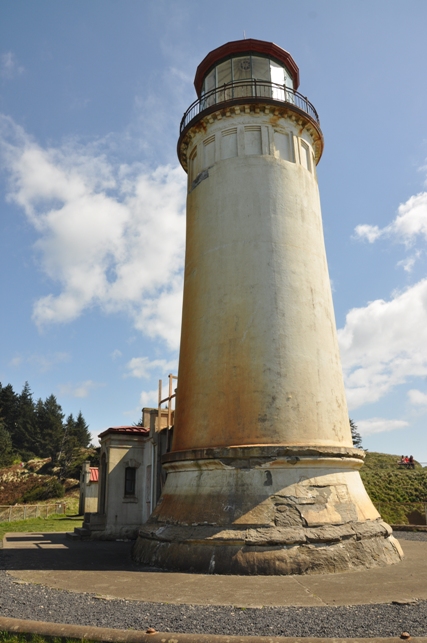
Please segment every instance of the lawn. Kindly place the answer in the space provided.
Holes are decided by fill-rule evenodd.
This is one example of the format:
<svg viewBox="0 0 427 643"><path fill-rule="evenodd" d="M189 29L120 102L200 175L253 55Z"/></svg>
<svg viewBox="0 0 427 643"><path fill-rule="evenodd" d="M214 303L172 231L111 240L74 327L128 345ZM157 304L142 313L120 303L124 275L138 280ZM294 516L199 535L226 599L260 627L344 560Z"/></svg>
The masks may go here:
<svg viewBox="0 0 427 643"><path fill-rule="evenodd" d="M397 465L400 456L371 452L366 453L365 464L361 470L362 480L371 499L385 521L392 524L422 524L425 514L425 505L427 501L427 469L417 463L414 470L401 469Z"/></svg>
<svg viewBox="0 0 427 643"><path fill-rule="evenodd" d="M73 531L75 527L82 527L82 516L57 514L53 514L46 518L36 518L19 521L5 522L0 522L0 544L6 532L37 532L41 533ZM0 643L2 643L2 639L0 639Z"/></svg>
<svg viewBox="0 0 427 643"><path fill-rule="evenodd" d="M67 638L43 636L34 634L30 634L2 632L0 630L0 643L77 643L77 639L71 639ZM84 639L84 643L90 643L88 640Z"/></svg>

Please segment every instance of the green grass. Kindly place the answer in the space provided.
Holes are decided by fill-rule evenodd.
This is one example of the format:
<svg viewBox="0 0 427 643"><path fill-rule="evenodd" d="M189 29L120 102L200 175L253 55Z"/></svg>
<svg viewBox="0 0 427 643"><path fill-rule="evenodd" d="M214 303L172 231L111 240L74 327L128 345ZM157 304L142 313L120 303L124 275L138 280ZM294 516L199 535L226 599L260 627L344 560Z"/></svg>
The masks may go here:
<svg viewBox="0 0 427 643"><path fill-rule="evenodd" d="M2 632L0 630L0 643L77 643L77 641L84 641L84 643L92 643L86 639L72 639L64 637L56 637L44 636L32 634Z"/></svg>
<svg viewBox="0 0 427 643"><path fill-rule="evenodd" d="M424 505L427 501L427 470L417 463L414 470L400 469L396 464L400 456L391 455L372 452L368 452L365 460L365 464L361 470L361 476L366 489L371 499L379 511L384 520L393 524L408 524L424 515Z"/></svg>
<svg viewBox="0 0 427 643"><path fill-rule="evenodd" d="M75 527L80 527L82 524L82 517L80 516L65 515L61 514L53 514L47 518L37 518L25 520L8 522L0 522L0 543L7 532L37 532L41 533L48 532L52 532L73 531ZM0 643L2 643L1 638Z"/></svg>

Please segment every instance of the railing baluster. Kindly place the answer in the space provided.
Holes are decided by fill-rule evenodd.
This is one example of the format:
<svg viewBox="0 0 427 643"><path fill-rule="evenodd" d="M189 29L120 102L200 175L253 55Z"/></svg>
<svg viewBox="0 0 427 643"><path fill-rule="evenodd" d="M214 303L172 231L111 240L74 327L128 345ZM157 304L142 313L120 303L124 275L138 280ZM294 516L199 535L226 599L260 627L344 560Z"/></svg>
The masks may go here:
<svg viewBox="0 0 427 643"><path fill-rule="evenodd" d="M180 132L182 132L192 120L206 109L223 102L226 102L245 97L268 97L279 102L293 104L306 113L319 124L319 118L317 112L308 99L295 90L279 84L266 81L257 81L255 78L250 80L238 81L231 83L225 84L206 93L200 98L193 102L184 114L180 124Z"/></svg>

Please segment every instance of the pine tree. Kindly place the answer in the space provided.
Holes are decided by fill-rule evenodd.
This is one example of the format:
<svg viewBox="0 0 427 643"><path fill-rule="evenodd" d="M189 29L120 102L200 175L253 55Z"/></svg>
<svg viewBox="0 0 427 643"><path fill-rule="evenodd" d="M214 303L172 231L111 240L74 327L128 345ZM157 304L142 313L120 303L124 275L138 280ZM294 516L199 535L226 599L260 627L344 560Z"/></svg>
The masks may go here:
<svg viewBox="0 0 427 643"><path fill-rule="evenodd" d="M91 441L91 435L89 431L89 428L84 419L80 410L76 419L73 433L77 440L79 446L86 448L90 445Z"/></svg>
<svg viewBox="0 0 427 643"><path fill-rule="evenodd" d="M59 478L63 479L69 476L70 471L73 467L75 456L79 448L79 444L75 433L76 421L71 413L67 418L63 426L63 436L60 449L58 456L59 470Z"/></svg>
<svg viewBox="0 0 427 643"><path fill-rule="evenodd" d="M10 434L5 427L3 420L0 417L0 467L6 467L13 463L14 458L14 454L12 444L12 440Z"/></svg>
<svg viewBox="0 0 427 643"><path fill-rule="evenodd" d="M38 455L38 433L35 412L35 405L32 397L32 393L27 381L25 383L21 393L18 397L18 417L12 433L12 439L14 448L20 453L23 459L29 459L35 455Z"/></svg>
<svg viewBox="0 0 427 643"><path fill-rule="evenodd" d="M52 394L43 402L39 400L36 407L40 446L40 450L45 457L51 457L54 464L57 460L60 452L64 434L63 420L64 416L61 406L57 402L56 397Z"/></svg>
<svg viewBox="0 0 427 643"><path fill-rule="evenodd" d="M48 396L44 402L41 398L34 404L31 390L27 381L19 395L14 392L12 385L0 386L0 418L2 422L2 426L9 436L4 437L3 430L0 439L0 451L4 448L6 453L6 445L11 438L13 452L25 460L35 456L52 458L53 465L57 463L60 453L66 450L69 455L75 449L89 446L91 437L88 427L80 410L76 420L71 413L64 424L64 414L54 395Z"/></svg>
<svg viewBox="0 0 427 643"><path fill-rule="evenodd" d="M3 420L4 426L12 438L13 443L19 415L19 409L18 396L14 391L12 385L9 384L4 387L0 384L0 416Z"/></svg>
<svg viewBox="0 0 427 643"><path fill-rule="evenodd" d="M357 426L351 418L350 417L349 421L351 432L352 439L353 443L353 446L357 448L363 448L362 443L362 439L361 435L358 430Z"/></svg>

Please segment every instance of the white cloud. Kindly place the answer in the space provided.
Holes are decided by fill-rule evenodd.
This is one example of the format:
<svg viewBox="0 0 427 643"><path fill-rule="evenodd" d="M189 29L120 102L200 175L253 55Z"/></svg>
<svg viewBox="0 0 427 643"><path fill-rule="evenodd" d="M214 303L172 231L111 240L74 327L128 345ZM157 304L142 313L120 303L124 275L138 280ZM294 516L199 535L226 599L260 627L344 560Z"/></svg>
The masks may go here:
<svg viewBox="0 0 427 643"><path fill-rule="evenodd" d="M427 406L427 394L420 391L416 389L410 389L407 394L410 402L410 403L417 406Z"/></svg>
<svg viewBox="0 0 427 643"><path fill-rule="evenodd" d="M397 261L397 266L401 266L406 272L411 273L415 264L417 260L421 255L421 251L418 250L412 255L398 262Z"/></svg>
<svg viewBox="0 0 427 643"><path fill-rule="evenodd" d="M70 383L59 386L59 395L69 396L77 398L84 398L88 397L91 391L98 388L106 386L104 384L95 382L91 380L87 380L78 384L70 384Z"/></svg>
<svg viewBox="0 0 427 643"><path fill-rule="evenodd" d="M397 292L389 301L377 300L370 302L366 307L351 309L347 315L345 326L338 333L349 407L353 409L367 403L375 402L388 393L396 386L405 382L411 377L427 377L427 278L401 292Z"/></svg>
<svg viewBox="0 0 427 643"><path fill-rule="evenodd" d="M23 67L19 65L13 52L8 51L0 56L0 77L7 79L11 79L23 73L24 69Z"/></svg>
<svg viewBox="0 0 427 643"><path fill-rule="evenodd" d="M382 231L380 231L379 227L366 224L362 224L355 227L355 233L356 237L363 239L364 238L370 243L372 243L382 235Z"/></svg>
<svg viewBox="0 0 427 643"><path fill-rule="evenodd" d="M111 357L113 361L121 357L122 356L122 352L118 349L116 349L111 353Z"/></svg>
<svg viewBox="0 0 427 643"><path fill-rule="evenodd" d="M9 118L0 117L0 136L3 164L9 175L8 199L21 207L38 234L35 246L40 258L40 267L60 289L59 294L47 294L36 301L33 312L33 320L41 329L49 324L70 322L80 316L86 309L97 306L107 313L124 311L131 317L136 328L153 338L161 338L172 348L178 348L180 330L185 220L184 212L186 180L181 168L167 165L149 169L137 164L114 163L102 152L69 144L62 147L43 149Z"/></svg>
<svg viewBox="0 0 427 643"><path fill-rule="evenodd" d="M373 243L380 237L392 237L410 247L419 236L427 241L427 192L423 192L409 198L406 202L400 205L398 209L398 216L389 224L381 229L379 227L365 224L356 226L355 231L356 237L367 240L368 242Z"/></svg>
<svg viewBox="0 0 427 643"><path fill-rule="evenodd" d="M9 363L10 366L16 368L20 366L23 363L24 359L22 356L15 356Z"/></svg>
<svg viewBox="0 0 427 643"><path fill-rule="evenodd" d="M158 404L158 390L145 391L142 391L140 395L140 403L142 408L147 407L152 407L157 408Z"/></svg>
<svg viewBox="0 0 427 643"><path fill-rule="evenodd" d="M408 422L401 420L390 420L383 418L373 418L365 420L361 420L357 422L357 426L359 431L362 436L366 436L378 433L386 432L404 428L404 427L408 426Z"/></svg>
<svg viewBox="0 0 427 643"><path fill-rule="evenodd" d="M127 367L129 371L128 375L137 378L148 378L152 376L152 371L162 374L176 371L177 367L177 360L171 360L159 359L150 361L148 357L140 357L138 358L133 358L128 362Z"/></svg>
<svg viewBox="0 0 427 643"><path fill-rule="evenodd" d="M34 354L25 357L21 355L14 357L10 362L11 367L18 367L25 363L34 365L38 368L39 372L44 373L52 369L57 364L69 361L70 357L68 353L64 352L56 352L48 355Z"/></svg>

